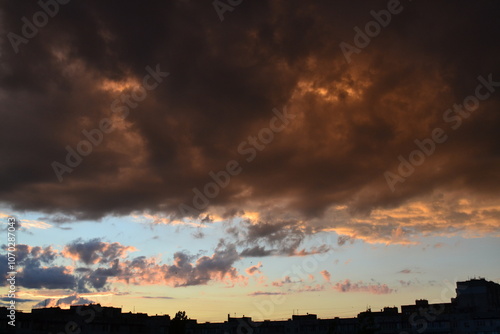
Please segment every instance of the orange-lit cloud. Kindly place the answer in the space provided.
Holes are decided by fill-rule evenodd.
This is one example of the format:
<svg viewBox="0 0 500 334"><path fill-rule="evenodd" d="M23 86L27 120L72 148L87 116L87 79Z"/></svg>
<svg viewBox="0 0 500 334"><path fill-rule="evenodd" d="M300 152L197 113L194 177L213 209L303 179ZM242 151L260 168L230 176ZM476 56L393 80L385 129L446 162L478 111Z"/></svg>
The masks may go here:
<svg viewBox="0 0 500 334"><path fill-rule="evenodd" d="M28 230L33 228L40 229L48 229L53 227L53 225L40 220L36 220L20 219L22 220L17 220L17 224L16 228L20 228L21 227ZM0 212L0 217L1 219L5 219L13 216L11 215Z"/></svg>
<svg viewBox="0 0 500 334"><path fill-rule="evenodd" d="M129 252L138 251L134 246L123 246L117 242L112 243L104 242L99 239L93 239L85 242L80 239L68 245L64 249L62 253L65 257L70 258L76 261L80 261L87 265L92 264L109 262L117 258L125 258Z"/></svg>
<svg viewBox="0 0 500 334"><path fill-rule="evenodd" d="M249 275L253 275L262 272L258 269L262 267L262 263L260 262L256 265L250 266L249 268L245 269L245 272Z"/></svg>
<svg viewBox="0 0 500 334"><path fill-rule="evenodd" d="M152 42L145 46L142 38L134 37L120 21L136 13L124 6L119 16L105 6L91 5L79 12L90 23L81 25L79 20L53 21L43 45L29 44L37 60L21 62L12 55L2 58L8 68L2 99L6 144L1 153L7 157L0 179L5 190L0 193L0 201L17 209L62 214L76 220L133 214L152 224L198 225L209 214L217 221L240 217L257 225L248 236L256 237L265 224L282 226L290 236L284 247L252 244L245 254L278 255L305 255L308 249L293 247L302 234L331 230L371 243L411 245L419 242L418 236L460 234L470 237L499 234L497 139L499 94L495 91L455 132L442 114L474 92L480 75L487 77L490 71L496 83L495 60L487 57L477 62L478 55L496 54L497 46L482 39L491 35L491 25L484 18L492 11L475 3L462 1L465 10L444 22L438 14L429 15L429 4L412 4L412 14L397 22L348 65L338 45L353 38L352 28L362 15L373 9L370 4L347 7L325 2L310 4L269 6L267 16L253 16L262 11L261 4L251 4L243 24L233 30L239 39L219 33L222 28L209 20L201 20L202 34L190 32L176 17L180 15L206 15L201 5L177 6L173 12L160 3L151 11L170 14L150 35ZM450 137L392 193L383 178L384 171L397 171L400 156L407 158L417 147L414 140L428 138L437 126ZM51 167L54 161L66 164L67 146L75 150L79 142L88 141L84 134L98 128L102 119L112 120L115 127L77 167L71 167L60 183ZM203 188L234 159L245 171L235 176L215 196L205 199L199 215L179 211L181 204L193 206L197 192ZM165 78L140 101L129 98L141 84L159 58L161 72L177 69L180 74ZM264 148L251 146L251 140L269 126L276 109L283 115L285 107L290 118L275 124L284 126ZM449 31L458 31L463 45L472 46L458 54L450 44ZM83 27L96 25L95 16L111 22L88 37ZM22 3L4 8L6 18L28 9L30 5ZM5 31L16 31L18 22L7 20ZM441 12L453 11L452 5L444 3L438 5ZM308 22L307 27L289 26L288 22ZM307 37L299 41L286 38L300 33ZM176 45L176 51L159 41L170 40ZM25 129L24 139L18 138L17 129ZM42 64L44 71L27 64ZM75 38L68 40L64 35L69 31ZM183 31L181 47L177 31ZM296 225L282 225L286 221L295 221ZM423 34L431 25L433 34ZM273 34L264 33L272 24ZM117 109L127 110L126 118ZM286 14L289 20L276 20ZM15 109L17 117L7 116ZM465 29L474 25L474 33ZM81 49L90 40L93 45ZM408 31L404 36L394 31ZM129 50L143 50L141 55Z"/></svg>
<svg viewBox="0 0 500 334"><path fill-rule="evenodd" d="M203 285L212 280L223 282L229 285L240 284L246 284L247 278L239 274L233 264L240 258L234 246L227 246L229 247L217 249L212 256L203 256L199 258L193 263L187 254L180 252L174 253L174 260L172 265L160 264L153 258L138 257L118 263L109 274L110 279L138 285L153 284L163 284L176 287L196 285Z"/></svg>
<svg viewBox="0 0 500 334"><path fill-rule="evenodd" d="M331 276L331 274L326 270L321 271L320 273L323 277L326 280L324 281L330 282Z"/></svg>
<svg viewBox="0 0 500 334"><path fill-rule="evenodd" d="M202 256L196 259L192 256L181 251L174 254L172 264L162 264L159 259L152 257L138 256L132 259L129 255L130 250L135 252L135 248L117 243L109 243L94 239L86 241L78 239L65 246L62 252L53 251L51 247L41 248L21 244L17 245L19 284L25 288L54 290L67 289L83 294L99 291L103 292L110 291L112 284L121 282L126 284L143 285L162 284L176 287L207 284L211 281L219 281L231 287L237 284L244 286L248 284L248 278L240 274L233 264L241 258L234 245L219 244L212 256ZM59 265L66 259L87 266L81 267ZM256 272L263 265L259 263L252 272Z"/></svg>

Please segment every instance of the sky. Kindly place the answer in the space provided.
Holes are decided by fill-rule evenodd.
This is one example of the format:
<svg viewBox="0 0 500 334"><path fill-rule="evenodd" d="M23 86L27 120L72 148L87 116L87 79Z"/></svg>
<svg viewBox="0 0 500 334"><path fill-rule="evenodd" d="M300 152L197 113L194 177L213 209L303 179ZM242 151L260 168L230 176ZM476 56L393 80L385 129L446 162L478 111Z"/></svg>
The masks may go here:
<svg viewBox="0 0 500 334"><path fill-rule="evenodd" d="M16 294L18 310L95 302L133 312L174 315L180 309L199 321L223 321L228 314L263 319L285 319L308 312L326 318L355 316L368 308L406 305L424 297L432 302L448 302L455 294L455 282L479 276L500 284L500 198L500 83L498 1L284 1L213 0L127 1L42 0L38 2L2 1L0 7L0 212L2 228L0 264L7 269L9 217L16 217ZM4 279L0 304L8 305L7 283Z"/></svg>

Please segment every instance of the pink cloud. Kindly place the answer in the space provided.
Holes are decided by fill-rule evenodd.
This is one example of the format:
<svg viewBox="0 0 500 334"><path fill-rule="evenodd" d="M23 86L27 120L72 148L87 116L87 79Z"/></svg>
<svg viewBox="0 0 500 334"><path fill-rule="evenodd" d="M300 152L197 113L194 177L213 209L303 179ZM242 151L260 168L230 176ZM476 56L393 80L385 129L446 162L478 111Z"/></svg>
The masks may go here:
<svg viewBox="0 0 500 334"><path fill-rule="evenodd" d="M351 282L348 278L342 282L337 283L334 285L334 289L340 292L365 292L375 294L388 294L393 292L393 290L389 288L386 284L366 284L361 281L355 282Z"/></svg>
<svg viewBox="0 0 500 334"><path fill-rule="evenodd" d="M323 277L326 280L324 281L330 282L331 276L331 274L326 270L321 271L320 273Z"/></svg>
<svg viewBox="0 0 500 334"><path fill-rule="evenodd" d="M285 295L285 293L283 292L268 292L260 291L257 291L250 293L247 295L252 296L269 295Z"/></svg>
<svg viewBox="0 0 500 334"><path fill-rule="evenodd" d="M260 262L257 263L259 264L251 266L245 270L246 273L251 276L257 273L261 273L262 272L258 269L262 267L262 263Z"/></svg>
<svg viewBox="0 0 500 334"><path fill-rule="evenodd" d="M249 279L239 274L233 264L240 258L233 244L225 248L218 248L212 256L203 256L199 258L193 263L190 256L182 252L178 252L174 254L174 260L172 265L160 264L153 258L140 257L120 263L119 269L114 277L118 280L137 285L154 284L163 284L176 287L198 285L203 285L212 280L220 281L230 285L238 283L246 284Z"/></svg>
<svg viewBox="0 0 500 334"><path fill-rule="evenodd" d="M330 249L327 245L322 245L319 247L314 247L310 250L303 249L299 251L294 251L294 252L289 255L291 256L305 256L325 253L331 250Z"/></svg>
<svg viewBox="0 0 500 334"><path fill-rule="evenodd" d="M281 280L277 280L272 282L272 285L278 287L280 287L284 285L285 284L293 283L290 277L291 276L286 276Z"/></svg>

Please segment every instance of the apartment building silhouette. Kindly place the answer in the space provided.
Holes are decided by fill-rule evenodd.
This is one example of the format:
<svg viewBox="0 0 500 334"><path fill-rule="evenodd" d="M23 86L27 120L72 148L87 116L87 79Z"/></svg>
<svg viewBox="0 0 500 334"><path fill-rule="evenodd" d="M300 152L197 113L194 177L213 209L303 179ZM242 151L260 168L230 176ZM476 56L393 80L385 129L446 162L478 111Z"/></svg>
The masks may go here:
<svg viewBox="0 0 500 334"><path fill-rule="evenodd" d="M293 315L289 320L277 321L254 321L248 317L232 317L228 315L227 321L220 323L199 323L193 319L185 320L181 326L172 326L173 321L169 315L152 316L142 313L123 313L121 308L94 305L72 306L68 309L61 309L57 307L34 309L30 313L17 312L15 329L7 324L8 308L0 307L0 315L3 320L0 326L0 333L38 334L87 333L97 334L112 333L122 334L163 333L176 334L180 332L188 334L224 334L228 333L241 334L253 333L260 334L417 334L500 334L500 285L496 283L480 278L456 283L456 296L448 303L430 303L424 299L416 300L414 305L401 305L401 311L396 307L386 307L379 311L367 310L352 318L341 318L319 319L315 314Z"/></svg>

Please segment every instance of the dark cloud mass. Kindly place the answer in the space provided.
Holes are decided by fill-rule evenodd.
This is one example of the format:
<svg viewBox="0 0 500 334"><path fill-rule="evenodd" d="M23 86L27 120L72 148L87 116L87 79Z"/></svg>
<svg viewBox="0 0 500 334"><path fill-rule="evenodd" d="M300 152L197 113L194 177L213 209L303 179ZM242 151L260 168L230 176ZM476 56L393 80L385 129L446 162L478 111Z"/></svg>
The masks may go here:
<svg viewBox="0 0 500 334"><path fill-rule="evenodd" d="M128 253L134 248L116 243L109 243L96 239L86 240L78 239L67 244L61 252L55 251L50 247L43 249L37 246L33 247L23 244L17 244L17 270L16 281L19 287L38 289L68 289L78 293L86 293L98 291L110 291L112 282L123 282L127 284L142 285L158 284L179 287L198 285L204 285L212 281L222 281L230 286L245 280L244 276L240 275L234 265L240 258L235 246L231 244L227 245L221 241L215 250L212 256L202 256L197 258L184 252L176 252L173 256L173 264L162 264L154 258L149 258L144 256L130 257ZM63 266L59 264L72 261L85 267ZM7 268L7 255L0 255L0 264ZM2 284L6 285L8 281L4 280ZM8 248L2 244L3 249Z"/></svg>
<svg viewBox="0 0 500 334"><path fill-rule="evenodd" d="M84 241L80 239L74 241L65 247L64 252L66 256L82 262L88 265L96 263L107 263L117 258L125 256L127 252L135 250L135 247L123 246L117 242L109 243L104 242L97 238L88 241Z"/></svg>
<svg viewBox="0 0 500 334"><path fill-rule="evenodd" d="M20 281L23 287L28 288L33 288L38 289L42 288L51 289L73 289L76 283L75 277L68 272L67 268L58 266L47 268L37 267L25 265L24 269L20 277Z"/></svg>
<svg viewBox="0 0 500 334"><path fill-rule="evenodd" d="M435 192L467 195L479 201L494 199L500 188L499 92L495 92L455 130L442 118L445 111L474 93L480 75L500 82L500 30L498 24L500 5L497 1L402 1L403 10L347 63L338 44L344 42L354 45L355 28L374 19L369 12L387 8L387 1L366 1L359 3L344 1L245 1L220 21L210 1L73 1L60 7L59 13L15 53L7 36L10 31L20 35L24 16L31 18L40 8L36 2L4 1L1 5L0 110L1 124L0 200L18 210L37 210L54 217L55 222L145 211L179 217L179 204L193 205L193 188L201 189L212 180L208 173L224 170L231 159L238 161L243 170L210 202L211 207L222 207L227 215L247 209L277 215L294 212L302 221L320 218L331 207L343 207L348 215L367 215L375 209L391 209ZM383 175L387 170L397 173L399 154L406 158L417 148L413 140L428 138L437 126L450 137L403 183L397 183L395 193L390 190ZM59 182L52 165L54 161L66 165L67 147L74 149L86 137L82 132L98 128L102 119L110 118L115 128ZM249 163L237 148L252 135L257 135L273 119L273 107L282 112L285 106L293 118ZM268 246L283 238L277 228L290 230L285 246L274 245L276 252L294 254L304 232L287 225L262 224L248 227L248 238L266 238ZM195 268L186 267L180 255L175 262L185 279L180 284L206 282L205 266L216 266L221 273L228 273L233 253L220 253L219 257L200 259ZM123 110L127 103L119 99L134 92L133 87L142 84L148 67L170 73L134 107L129 106L128 116L115 110L118 104ZM66 250L87 264L95 262L95 248L81 249L76 243ZM272 254L263 244L252 244L242 252L244 256ZM329 219L318 224L322 228L338 226L340 219ZM110 261L120 255L111 248L109 256L99 255L102 261ZM465 221L461 217L442 211L448 221ZM413 231L400 230L394 237L402 240ZM495 208L483 214L499 217ZM391 235L393 228L379 234ZM48 276L53 272L36 272Z"/></svg>
<svg viewBox="0 0 500 334"><path fill-rule="evenodd" d="M19 267L17 270L16 281L20 286L27 288L65 289L70 289L75 287L76 283L76 278L71 272L70 268L58 265L55 261L59 257L59 253L50 247L42 248L38 246L33 247L23 244L17 244L15 253L16 257L16 262ZM7 269L7 254L0 256L0 263ZM7 251L6 244L1 247Z"/></svg>
<svg viewBox="0 0 500 334"><path fill-rule="evenodd" d="M295 221L275 221L271 223L259 221L245 220L235 226L231 226L226 229L226 232L230 237L235 246L242 248L239 256L246 257L285 256L302 256L327 252L332 249L329 245L332 241L324 239L324 243L311 247L310 249L302 248L308 236L308 229L301 226L299 222Z"/></svg>

